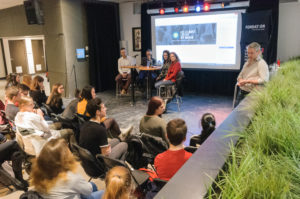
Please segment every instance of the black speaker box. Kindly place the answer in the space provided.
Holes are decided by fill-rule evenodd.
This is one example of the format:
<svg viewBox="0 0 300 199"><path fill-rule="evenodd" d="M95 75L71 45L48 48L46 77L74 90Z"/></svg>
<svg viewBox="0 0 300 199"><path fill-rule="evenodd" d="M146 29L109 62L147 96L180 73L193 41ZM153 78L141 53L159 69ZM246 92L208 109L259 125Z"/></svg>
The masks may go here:
<svg viewBox="0 0 300 199"><path fill-rule="evenodd" d="M39 0L27 0L23 2L25 10L25 11L27 19L28 24L30 25L34 24L38 24L40 25L44 24L44 16L43 12L41 8L41 4Z"/></svg>

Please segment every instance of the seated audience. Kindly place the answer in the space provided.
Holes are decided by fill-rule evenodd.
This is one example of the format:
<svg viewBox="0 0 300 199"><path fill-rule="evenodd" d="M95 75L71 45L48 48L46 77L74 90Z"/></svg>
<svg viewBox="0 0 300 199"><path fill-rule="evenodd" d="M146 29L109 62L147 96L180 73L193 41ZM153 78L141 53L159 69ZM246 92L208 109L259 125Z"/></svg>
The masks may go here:
<svg viewBox="0 0 300 199"><path fill-rule="evenodd" d="M77 105L80 99L80 93L81 93L79 89L75 89L75 94L74 92L75 99L70 102L66 107L62 114L62 117L66 119L72 120L74 117L74 116L77 112Z"/></svg>
<svg viewBox="0 0 300 199"><path fill-rule="evenodd" d="M130 56L127 56L127 53L125 48L121 48L120 51L121 56L118 60L118 69L119 73L116 77L115 80L121 89L121 94L126 94L130 85L131 81L131 72L130 68L122 68L122 66L132 66L136 64L136 63L135 59ZM125 82L122 80L126 79L126 81Z"/></svg>
<svg viewBox="0 0 300 199"><path fill-rule="evenodd" d="M77 113L81 115L89 116L89 115L86 111L86 107L89 100L93 99L97 96L96 95L94 87L90 86L86 86L82 89L79 102L77 104Z"/></svg>
<svg viewBox="0 0 300 199"><path fill-rule="evenodd" d="M165 106L163 100L159 97L156 96L151 98L148 104L148 109L146 115L141 119L139 127L140 128L140 132L159 137L161 138L167 142L166 133L166 125L167 127L165 120L161 118L161 114L164 112Z"/></svg>
<svg viewBox="0 0 300 199"><path fill-rule="evenodd" d="M5 90L6 89L12 86L16 86L17 87L20 83L20 75L16 73L10 73L7 77L7 79L6 77L7 82L5 86Z"/></svg>
<svg viewBox="0 0 300 199"><path fill-rule="evenodd" d="M22 80L22 84L23 84L30 88L32 83L32 79L31 75L27 74L25 74L24 76L23 74Z"/></svg>
<svg viewBox="0 0 300 199"><path fill-rule="evenodd" d="M169 181L173 176L182 166L192 155L192 153L190 153L184 150L184 146L183 144L186 139L187 129L187 127L184 120L180 119L172 119L167 125L167 137L169 141L170 146L168 150L156 156L156 157L154 161L154 165L157 172L158 177L161 179Z"/></svg>
<svg viewBox="0 0 300 199"><path fill-rule="evenodd" d="M80 173L79 170L80 165L70 151L66 142L62 139L54 139L46 143L38 157L34 160L30 177L31 177L31 184L37 192L41 194L44 199L61 199L65 198L88 199L99 199L103 191L97 191L97 186L93 183L87 182Z"/></svg>
<svg viewBox="0 0 300 199"><path fill-rule="evenodd" d="M39 139L35 139L33 144L36 143L35 148L35 152L38 153L45 142L50 139L62 137L69 141L73 141L73 131L70 129L66 129L56 130L57 128L55 124L51 126L49 126L47 122L44 120L43 115L40 111L37 111L33 109L34 105L32 98L25 96L21 98L19 104L20 111L17 114L15 118L15 124L19 133L24 136L29 135L39 136Z"/></svg>
<svg viewBox="0 0 300 199"><path fill-rule="evenodd" d="M215 129L216 123L214 115L210 113L206 113L202 116L201 121L202 131L200 135L196 135L191 137L190 142L190 146L198 147L200 145L208 138Z"/></svg>
<svg viewBox="0 0 300 199"><path fill-rule="evenodd" d="M87 105L87 111L91 117L91 119L85 123L83 125L80 130L80 134L79 145L88 150L95 156L97 154L102 154L116 159L125 160L128 146L126 142L120 142L120 140L116 138L112 139L108 142L107 136L107 132L105 127L103 123L101 122L102 118L106 117L106 108L99 98L96 98L89 101Z"/></svg>
<svg viewBox="0 0 300 199"><path fill-rule="evenodd" d="M21 96L21 95L18 88L16 86L12 86L8 88L7 88L5 93L7 101L7 104L5 110L5 114L8 120L14 120L15 118L15 117L19 111L19 108L14 104L20 100Z"/></svg>
<svg viewBox="0 0 300 199"><path fill-rule="evenodd" d="M171 62L170 57L170 52L168 50L164 50L163 53L163 65L161 71L159 75L156 79L156 81L157 81L161 80L165 78L168 72L168 70L170 66Z"/></svg>
<svg viewBox="0 0 300 199"><path fill-rule="evenodd" d="M31 86L30 95L36 104L40 107L41 107L43 103L46 103L47 97L45 93L44 86L43 81L44 83L44 78L38 75L34 77L33 81Z"/></svg>
<svg viewBox="0 0 300 199"><path fill-rule="evenodd" d="M170 85L175 84L177 75L181 70L181 65L179 61L179 58L175 52L171 52L170 55L171 64L168 70L168 72L165 78L164 79L159 81L155 83L155 87L158 88L162 85Z"/></svg>
<svg viewBox="0 0 300 199"><path fill-rule="evenodd" d="M30 87L28 87L28 86L24 84L20 84L18 88L19 88L19 93L20 91L21 96L28 96L28 95L30 91Z"/></svg>
<svg viewBox="0 0 300 199"><path fill-rule="evenodd" d="M102 199L117 199L134 198L131 194L133 189L132 180L129 172L127 168L119 166L117 166L109 170L106 176L105 181L106 188L102 197Z"/></svg>
<svg viewBox="0 0 300 199"><path fill-rule="evenodd" d="M22 170L22 163L24 159L24 155L21 149L16 141L7 141L5 142L6 139L5 138L1 133L0 136L0 167L6 161L12 161L12 169L16 179L20 181L23 186L22 189L27 190L28 184L28 182L27 181L23 179Z"/></svg>
<svg viewBox="0 0 300 199"><path fill-rule="evenodd" d="M51 94L49 96L47 100L46 104L49 105L52 110L55 114L59 114L63 112L63 106L62 95L64 91L64 87L61 83L57 83L53 85Z"/></svg>

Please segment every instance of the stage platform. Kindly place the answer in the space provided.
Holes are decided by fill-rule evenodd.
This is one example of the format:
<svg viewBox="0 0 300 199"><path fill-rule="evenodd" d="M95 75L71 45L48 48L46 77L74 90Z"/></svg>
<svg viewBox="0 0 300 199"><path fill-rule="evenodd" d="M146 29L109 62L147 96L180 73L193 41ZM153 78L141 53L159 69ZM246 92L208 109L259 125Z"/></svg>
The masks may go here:
<svg viewBox="0 0 300 199"><path fill-rule="evenodd" d="M222 123L232 110L232 97L226 96L220 96L202 95L194 93L186 93L182 99L181 109L182 110L178 111L177 104L172 102L167 105L167 112L162 116L167 122L175 118L181 118L185 120L187 124L188 128L188 132L186 141L185 145L189 144L190 137L195 134L199 134L201 131L199 124L199 120L204 113L209 112L214 114L216 118L217 126ZM103 92L97 93L97 96L100 97L105 104L107 108L107 113L108 117L114 117L119 124L121 128L125 128L131 124L134 126L134 132L139 132L139 124L140 120L147 110L147 100L142 97L137 97L135 106L131 105L131 96L123 96L116 98L114 91L107 91Z"/></svg>

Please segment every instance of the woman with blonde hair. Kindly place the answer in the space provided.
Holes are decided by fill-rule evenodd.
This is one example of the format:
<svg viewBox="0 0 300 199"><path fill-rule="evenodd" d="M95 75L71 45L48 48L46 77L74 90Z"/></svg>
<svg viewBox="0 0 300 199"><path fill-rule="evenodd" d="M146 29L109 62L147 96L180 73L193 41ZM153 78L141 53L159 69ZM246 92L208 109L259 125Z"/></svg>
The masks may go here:
<svg viewBox="0 0 300 199"><path fill-rule="evenodd" d="M24 76L23 74L22 80L22 84L23 84L30 88L31 87L32 79L31 75L25 74Z"/></svg>
<svg viewBox="0 0 300 199"><path fill-rule="evenodd" d="M44 86L43 81L44 83L44 78L38 75L36 76L35 76L32 82L30 89L30 95L37 104L40 108L44 102L45 104L47 100L47 97L45 93Z"/></svg>
<svg viewBox="0 0 300 199"><path fill-rule="evenodd" d="M52 110L55 114L59 114L63 112L63 107L62 94L64 91L64 87L61 83L57 83L52 86L52 91L50 95L47 100L46 104L49 105Z"/></svg>
<svg viewBox="0 0 300 199"><path fill-rule="evenodd" d="M32 170L30 175L31 179L30 183L34 188L37 192L41 194L43 198L48 199L64 199L68 198L77 199L99 199L103 191L97 191L97 188L95 184L87 182L79 172L79 164L69 149L65 140L61 139L52 139L44 145L44 146L38 157L33 161Z"/></svg>
<svg viewBox="0 0 300 199"><path fill-rule="evenodd" d="M105 181L106 187L106 189L102 198L103 199L126 199L133 198L135 197L131 195L132 188L131 177L128 169L124 167L120 166L117 166L108 171Z"/></svg>

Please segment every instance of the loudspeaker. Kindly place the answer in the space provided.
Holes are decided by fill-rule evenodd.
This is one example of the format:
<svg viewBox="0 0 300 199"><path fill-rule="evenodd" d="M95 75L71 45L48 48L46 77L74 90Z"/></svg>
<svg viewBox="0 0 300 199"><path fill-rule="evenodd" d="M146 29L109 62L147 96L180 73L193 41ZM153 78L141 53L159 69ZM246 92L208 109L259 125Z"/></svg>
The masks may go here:
<svg viewBox="0 0 300 199"><path fill-rule="evenodd" d="M44 24L44 14L41 8L41 5L40 0L28 0L24 1L24 6L27 19L28 24L30 25L34 24L38 24L40 25Z"/></svg>

